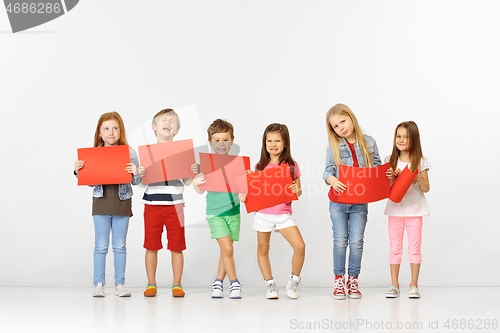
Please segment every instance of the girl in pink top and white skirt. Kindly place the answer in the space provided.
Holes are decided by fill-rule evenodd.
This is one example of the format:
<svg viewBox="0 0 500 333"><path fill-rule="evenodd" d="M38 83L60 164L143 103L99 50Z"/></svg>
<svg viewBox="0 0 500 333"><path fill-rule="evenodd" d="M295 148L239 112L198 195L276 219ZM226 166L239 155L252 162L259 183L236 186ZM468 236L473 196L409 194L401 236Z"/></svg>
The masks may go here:
<svg viewBox="0 0 500 333"><path fill-rule="evenodd" d="M272 273L269 257L270 239L272 231L280 232L293 248L294 252L292 259L292 271L287 284L287 296L296 300L299 296L299 290L300 276L305 256L305 244L298 228L292 215L291 202L288 202L257 211L255 215L253 228L257 230L258 238L258 263L266 284L267 292L266 297L269 299L277 299L279 295ZM288 164L293 181L293 184L288 188L299 197L302 193L300 181L300 171L296 162L292 159L290 145L290 139L287 125L274 123L265 128L263 137L260 162L256 165L256 172L284 164ZM239 194L240 201L244 202L247 197L243 194Z"/></svg>

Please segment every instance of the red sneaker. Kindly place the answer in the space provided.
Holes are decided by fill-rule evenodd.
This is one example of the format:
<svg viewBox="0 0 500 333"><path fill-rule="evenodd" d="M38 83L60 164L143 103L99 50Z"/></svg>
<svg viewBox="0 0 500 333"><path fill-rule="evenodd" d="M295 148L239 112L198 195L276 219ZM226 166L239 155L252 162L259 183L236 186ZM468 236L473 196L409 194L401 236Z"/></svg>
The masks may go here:
<svg viewBox="0 0 500 333"><path fill-rule="evenodd" d="M345 280L343 276L339 275L338 275L336 276L335 277L335 281L334 285L333 298L339 300L347 299L346 298Z"/></svg>
<svg viewBox="0 0 500 333"><path fill-rule="evenodd" d="M359 290L358 281L358 277L353 277L349 276L349 278L347 284L349 298L358 299L362 297L362 295Z"/></svg>

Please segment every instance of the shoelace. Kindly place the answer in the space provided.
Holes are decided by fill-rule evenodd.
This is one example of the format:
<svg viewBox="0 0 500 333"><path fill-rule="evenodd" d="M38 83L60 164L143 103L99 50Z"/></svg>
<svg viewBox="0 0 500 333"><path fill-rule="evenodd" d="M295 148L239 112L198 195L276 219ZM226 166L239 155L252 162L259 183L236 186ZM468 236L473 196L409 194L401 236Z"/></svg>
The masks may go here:
<svg viewBox="0 0 500 333"><path fill-rule="evenodd" d="M334 289L334 293L339 293L344 294L345 292L344 284L343 283L343 279L336 279L335 282Z"/></svg>
<svg viewBox="0 0 500 333"><path fill-rule="evenodd" d="M292 281L290 288L292 291L297 292L298 292L299 284L297 281Z"/></svg>
<svg viewBox="0 0 500 333"><path fill-rule="evenodd" d="M276 283L271 283L273 284L268 285L269 291L271 293L277 292L277 288L275 284Z"/></svg>
<svg viewBox="0 0 500 333"><path fill-rule="evenodd" d="M358 279L350 279L348 282L348 286L349 292L354 293L359 293Z"/></svg>

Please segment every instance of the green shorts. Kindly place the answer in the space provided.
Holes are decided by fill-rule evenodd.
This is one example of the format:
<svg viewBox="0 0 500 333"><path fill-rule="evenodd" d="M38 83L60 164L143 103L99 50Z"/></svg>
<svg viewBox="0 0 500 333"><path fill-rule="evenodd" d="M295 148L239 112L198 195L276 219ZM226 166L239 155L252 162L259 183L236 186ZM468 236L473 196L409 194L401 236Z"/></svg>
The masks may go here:
<svg viewBox="0 0 500 333"><path fill-rule="evenodd" d="M240 225L240 213L235 215L224 216L222 215L207 215L206 218L210 228L211 232L211 239L217 239L222 238L230 235L232 241L239 241Z"/></svg>

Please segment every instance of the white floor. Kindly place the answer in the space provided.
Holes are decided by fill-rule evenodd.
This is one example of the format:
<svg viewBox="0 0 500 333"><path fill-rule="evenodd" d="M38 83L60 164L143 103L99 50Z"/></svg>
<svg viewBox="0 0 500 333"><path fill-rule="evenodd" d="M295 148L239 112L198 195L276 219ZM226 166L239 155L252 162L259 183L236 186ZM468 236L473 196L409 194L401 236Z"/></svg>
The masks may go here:
<svg viewBox="0 0 500 333"><path fill-rule="evenodd" d="M323 331L348 332L384 331L397 332L468 332L477 330L481 332L499 332L500 308L500 288L454 287L421 287L422 299L408 299L406 289L398 299L388 299L384 297L386 290L381 288L363 288L363 299L338 301L331 298L331 290L326 288L303 288L299 300L288 299L284 289L280 289L280 300L265 300L264 290L259 288L243 289L243 300L210 299L210 290L199 288L185 288L186 298L174 299L167 288L160 289L156 298L144 298L140 288L131 288L132 298L121 298L114 296L112 288L106 288L106 298L92 298L92 288L34 288L0 287L0 333L21 332L216 332L300 332Z"/></svg>

